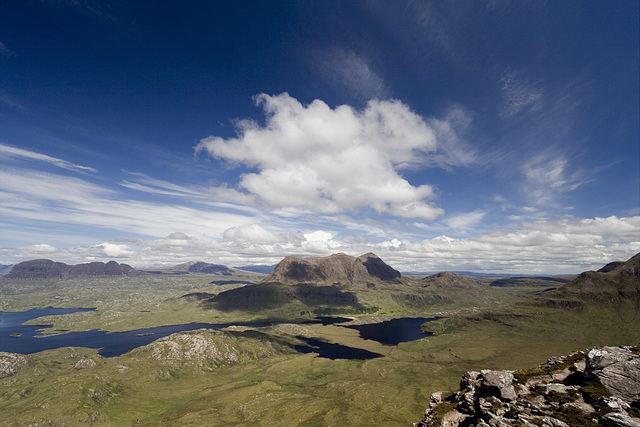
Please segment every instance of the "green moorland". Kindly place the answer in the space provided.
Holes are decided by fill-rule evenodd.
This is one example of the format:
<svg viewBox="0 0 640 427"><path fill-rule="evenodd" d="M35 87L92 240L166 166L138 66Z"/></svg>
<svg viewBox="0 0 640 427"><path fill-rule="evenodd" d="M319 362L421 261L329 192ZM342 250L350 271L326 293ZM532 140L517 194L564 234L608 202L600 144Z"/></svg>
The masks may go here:
<svg viewBox="0 0 640 427"><path fill-rule="evenodd" d="M96 307L96 311L44 319L54 324L51 332L99 328L117 331L168 324L199 322L223 323L270 318L291 322L263 328L232 327L222 331L199 331L162 339L118 357L102 358L94 349L64 348L27 355L18 374L0 379L0 426L46 425L135 425L200 426L204 425L275 426L374 425L407 426L421 418L432 392L457 388L460 377L466 370L527 368L535 366L552 356L599 345L639 344L640 340L640 317L637 276L623 286L606 288L598 286L543 292L542 286L494 287L472 297L441 288L431 298L423 289L407 289L400 294L380 286L355 291L357 303L334 307L333 313L354 316L360 323L400 316L442 316L424 326L435 335L390 347L359 338L357 331L336 325L294 324L299 319L328 311L330 307L315 300L254 308L250 311L182 297L191 293L216 294L242 286L211 284L221 276L195 275L177 276L159 275L124 278L78 279L66 281L0 281L0 308L9 311L48 306L67 307ZM365 360L332 360L295 352L293 346L300 343L299 337L313 337L382 354L380 358ZM237 280L257 281L255 276Z"/></svg>

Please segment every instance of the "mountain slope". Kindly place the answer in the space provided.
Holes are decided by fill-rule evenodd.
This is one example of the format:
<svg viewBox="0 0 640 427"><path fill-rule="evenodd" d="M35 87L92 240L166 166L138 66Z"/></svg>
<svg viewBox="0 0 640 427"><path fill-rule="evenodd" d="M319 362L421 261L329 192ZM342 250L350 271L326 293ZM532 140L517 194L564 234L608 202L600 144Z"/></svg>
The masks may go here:
<svg viewBox="0 0 640 427"><path fill-rule="evenodd" d="M618 262L610 263L598 271L587 271L580 274L574 279L556 290L542 294L548 306L582 311L586 306L640 308L640 252L625 262Z"/></svg>
<svg viewBox="0 0 640 427"><path fill-rule="evenodd" d="M340 253L325 257L310 257L304 258L289 256L283 259L267 277L257 284L222 292L207 301L210 306L224 311L241 310L252 312L270 310L272 315L289 315L293 313L335 314L384 313L397 314L423 313L434 310L483 306L503 303L508 296L498 289L492 289L488 284L450 272L439 273L422 279L404 277L374 254L370 253L355 257Z"/></svg>
<svg viewBox="0 0 640 427"><path fill-rule="evenodd" d="M210 299L207 303L218 309L226 311L239 310L249 311L278 310L279 312L294 313L336 314L374 312L378 307L364 306L355 291L382 286L398 286L406 282L398 271L390 267L375 255L371 253L356 257L340 253L325 257L311 257L303 258L291 256L286 256L262 282L223 292Z"/></svg>

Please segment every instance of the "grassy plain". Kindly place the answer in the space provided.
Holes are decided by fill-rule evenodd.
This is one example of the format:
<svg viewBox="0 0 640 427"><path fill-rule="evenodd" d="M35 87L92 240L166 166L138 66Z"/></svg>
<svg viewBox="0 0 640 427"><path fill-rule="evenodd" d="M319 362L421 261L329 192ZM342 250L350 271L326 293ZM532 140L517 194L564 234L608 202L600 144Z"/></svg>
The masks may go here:
<svg viewBox="0 0 640 427"><path fill-rule="evenodd" d="M355 330L333 325L291 325L257 328L265 336L295 345L297 335L314 337L383 354L381 358L366 360L328 360L317 356L284 351L265 358L248 358L240 362L211 365L166 362L136 351L114 358L101 358L93 349L65 348L29 355L30 365L14 376L0 379L0 426L44 425L146 425L189 426L212 425L261 426L350 426L369 425L406 426L421 419L432 392L457 388L461 374L468 370L530 368L553 356L598 345L637 344L640 340L640 321L635 304L623 302L606 310L588 307L581 311L550 307L530 299L528 291L510 291L495 290L474 305L464 304L433 305L420 308L403 306L396 300L386 300L380 292L368 291L361 300L380 309L373 315L357 316L360 323L401 315L444 316L426 326L436 335L393 347L362 339ZM209 283L220 276L190 275L128 278L81 279L63 282L0 282L0 308L9 311L48 306L71 307L97 307L95 312L53 317L54 329L81 330L99 328L116 331L178 323L247 321L265 317L298 319L300 307L260 312L222 311L180 297L191 292L217 293L238 285L217 285ZM247 338L243 348L260 345Z"/></svg>

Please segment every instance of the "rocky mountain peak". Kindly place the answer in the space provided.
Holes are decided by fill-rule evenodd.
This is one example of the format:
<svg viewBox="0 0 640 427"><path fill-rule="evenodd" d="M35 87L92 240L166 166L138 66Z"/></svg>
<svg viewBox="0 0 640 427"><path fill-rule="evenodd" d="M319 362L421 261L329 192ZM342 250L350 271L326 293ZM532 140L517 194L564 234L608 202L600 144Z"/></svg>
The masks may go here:
<svg viewBox="0 0 640 427"><path fill-rule="evenodd" d="M362 284L375 281L392 282L401 278L401 274L372 253L367 253L356 258L343 253L338 253L327 257L308 257L304 258L292 256L287 256L277 265L272 273L263 280L263 282L300 283L316 283L331 284L335 283L350 284Z"/></svg>

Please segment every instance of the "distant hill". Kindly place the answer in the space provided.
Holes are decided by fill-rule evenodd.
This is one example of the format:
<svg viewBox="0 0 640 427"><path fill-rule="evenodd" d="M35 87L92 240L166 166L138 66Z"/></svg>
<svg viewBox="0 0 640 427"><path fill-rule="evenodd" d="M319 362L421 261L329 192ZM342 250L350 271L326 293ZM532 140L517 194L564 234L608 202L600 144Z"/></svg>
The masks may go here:
<svg viewBox="0 0 640 427"><path fill-rule="evenodd" d="M46 259L37 259L19 263L13 266L10 272L3 277L3 279L16 279L20 280L39 279L63 279L87 277L128 276L134 276L144 274L143 272L137 270L126 264L120 264L114 261L110 261L106 263L100 262L95 262L73 265L67 265L67 264Z"/></svg>
<svg viewBox="0 0 640 427"><path fill-rule="evenodd" d="M475 279L468 278L454 272L444 271L419 279L413 279L407 282L410 286L389 290L393 299L405 306L417 309L423 309L435 306L458 304L473 306L479 303L495 300L496 292L487 284Z"/></svg>
<svg viewBox="0 0 640 427"><path fill-rule="evenodd" d="M192 273L209 274L213 274L227 276L231 276L235 270L224 265L214 264L198 261L192 261L181 264L171 267L158 269L153 271L149 270L148 273L161 274L188 274Z"/></svg>
<svg viewBox="0 0 640 427"><path fill-rule="evenodd" d="M608 264L598 271L587 271L582 273L575 278L560 289L559 292L568 292L576 290L595 289L602 291L609 290L614 290L624 295L637 297L640 292L640 252L625 262L613 262Z"/></svg>
<svg viewBox="0 0 640 427"><path fill-rule="evenodd" d="M264 274L270 274L275 269L276 265L277 264L272 264L274 265L252 265L236 267L236 269Z"/></svg>
<svg viewBox="0 0 640 427"><path fill-rule="evenodd" d="M515 287L519 286L538 287L558 287L570 281L568 278L547 276L513 276L509 277L502 277L491 281L489 285L497 287Z"/></svg>
<svg viewBox="0 0 640 427"><path fill-rule="evenodd" d="M286 256L262 282L276 282L290 284L308 283L319 284L364 285L370 283L377 283L381 282L392 283L400 283L401 273L388 265L374 254L370 253L356 257L350 256L343 253L339 253L326 257L311 257L303 258L291 256Z"/></svg>
<svg viewBox="0 0 640 427"><path fill-rule="evenodd" d="M430 288L434 290L442 290L463 292L467 295L478 295L482 294L486 291L487 286L481 283L476 280L467 278L459 274L449 271L445 271L420 279L419 282L424 288Z"/></svg>
<svg viewBox="0 0 640 427"><path fill-rule="evenodd" d="M4 265L0 264L0 276L7 274L8 274L13 266L14 265Z"/></svg>

